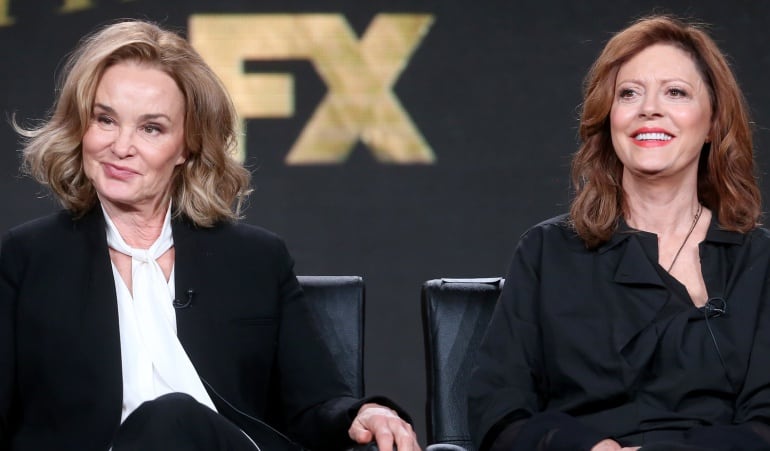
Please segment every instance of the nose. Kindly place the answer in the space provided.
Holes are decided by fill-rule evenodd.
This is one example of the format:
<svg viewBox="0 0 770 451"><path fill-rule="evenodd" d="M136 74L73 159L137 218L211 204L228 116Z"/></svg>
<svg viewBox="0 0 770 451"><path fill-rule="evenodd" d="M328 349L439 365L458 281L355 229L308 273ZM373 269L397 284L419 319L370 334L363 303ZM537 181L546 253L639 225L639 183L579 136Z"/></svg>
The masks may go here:
<svg viewBox="0 0 770 451"><path fill-rule="evenodd" d="M133 140L134 136L133 130L120 127L117 131L115 138L112 144L112 151L117 157L122 159L133 155L136 151Z"/></svg>
<svg viewBox="0 0 770 451"><path fill-rule="evenodd" d="M640 107L640 117L658 117L662 116L662 112L660 108L659 100L656 95L652 94L648 94L643 97Z"/></svg>

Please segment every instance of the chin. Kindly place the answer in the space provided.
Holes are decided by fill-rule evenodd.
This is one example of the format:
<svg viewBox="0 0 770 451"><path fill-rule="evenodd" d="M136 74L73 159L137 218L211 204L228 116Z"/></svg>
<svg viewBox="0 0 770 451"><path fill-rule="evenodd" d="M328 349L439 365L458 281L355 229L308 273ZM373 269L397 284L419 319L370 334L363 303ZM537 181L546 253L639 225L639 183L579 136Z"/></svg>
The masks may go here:
<svg viewBox="0 0 770 451"><path fill-rule="evenodd" d="M102 201L117 205L132 205L136 203L136 199L135 196L130 196L123 193L114 193L102 191L102 192L97 191L99 197Z"/></svg>
<svg viewBox="0 0 770 451"><path fill-rule="evenodd" d="M663 176L668 168L667 166L658 166L649 165L645 166L639 166L635 167L627 168L627 172L628 172L633 176L644 178Z"/></svg>

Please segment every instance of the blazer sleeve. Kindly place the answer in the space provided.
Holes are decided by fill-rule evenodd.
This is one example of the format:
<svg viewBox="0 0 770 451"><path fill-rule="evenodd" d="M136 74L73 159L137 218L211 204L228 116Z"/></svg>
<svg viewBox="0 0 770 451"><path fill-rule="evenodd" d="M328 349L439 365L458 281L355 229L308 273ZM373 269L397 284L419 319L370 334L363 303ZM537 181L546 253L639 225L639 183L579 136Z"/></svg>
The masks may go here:
<svg viewBox="0 0 770 451"><path fill-rule="evenodd" d="M293 262L283 242L280 243L280 259L281 264L280 279L281 314L278 350L278 364L283 406L288 433L302 444L314 450L325 451L337 451L350 448L355 443L348 437L348 431L360 407L366 403L377 403L391 408L404 420L411 423L411 419L407 412L387 397L377 396L362 398L355 397L341 375L324 340L320 335L303 296L302 290L293 270Z"/></svg>
<svg viewBox="0 0 770 451"><path fill-rule="evenodd" d="M546 401L544 395L547 382L544 370L544 351L539 327L538 308L540 277L540 251L542 247L543 233L541 229L534 228L521 237L512 259L502 293L497 303L478 353L469 388L469 418L472 438L481 451L503 449L508 450L589 449L603 438L601 434L585 426L575 418L561 412L541 412Z"/></svg>
<svg viewBox="0 0 770 451"><path fill-rule="evenodd" d="M279 274L281 313L278 341L277 364L282 406L288 433L303 445L315 450L338 450L347 448L352 443L347 434L351 421L349 410L360 402L354 397L340 375L338 370L315 325L310 313L302 299L303 293L293 270L293 262L283 242L281 240L278 263L281 267Z"/></svg>
<svg viewBox="0 0 770 451"><path fill-rule="evenodd" d="M15 378L16 359L15 354L15 307L19 282L20 262L16 261L21 254L18 248L12 240L10 233L5 235L0 246L0 450L9 449L14 418Z"/></svg>

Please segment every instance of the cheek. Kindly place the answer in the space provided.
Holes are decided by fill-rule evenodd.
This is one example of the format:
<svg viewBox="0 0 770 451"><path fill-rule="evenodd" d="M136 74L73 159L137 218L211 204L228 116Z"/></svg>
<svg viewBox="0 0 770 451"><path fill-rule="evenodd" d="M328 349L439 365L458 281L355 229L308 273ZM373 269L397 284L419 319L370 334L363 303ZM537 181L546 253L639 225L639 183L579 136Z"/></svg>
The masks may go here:
<svg viewBox="0 0 770 451"><path fill-rule="evenodd" d="M690 110L691 111L684 111L680 112L678 119L684 128L685 127L696 130L704 134L709 131L711 124L710 125L711 117L710 112Z"/></svg>
<svg viewBox="0 0 770 451"><path fill-rule="evenodd" d="M85 133L81 141L81 153L83 169L87 178L93 180L99 168L99 155L106 147L104 134L91 127Z"/></svg>
<svg viewBox="0 0 770 451"><path fill-rule="evenodd" d="M618 149L620 144L619 138L626 135L625 129L627 128L628 122L626 116L622 110L613 107L610 112L609 116L610 126L610 136L612 144L615 149Z"/></svg>
<svg viewBox="0 0 770 451"><path fill-rule="evenodd" d="M90 153L86 151L85 146L81 153L82 157L82 164L84 173L87 179L93 180L96 174L97 168L98 163L97 162Z"/></svg>
<svg viewBox="0 0 770 451"><path fill-rule="evenodd" d="M84 159L94 156L100 152L105 146L106 138L99 130L92 126L87 130L82 139L81 142L82 151Z"/></svg>
<svg viewBox="0 0 770 451"><path fill-rule="evenodd" d="M617 105L613 105L610 111L609 117L610 123L610 128L613 135L620 132L627 127L630 121L633 116L633 113L622 107L618 107Z"/></svg>
<svg viewBox="0 0 770 451"><path fill-rule="evenodd" d="M88 171L88 167L93 164L94 156L96 152L96 148L93 141L88 133L83 137L81 144L81 152L83 163L85 167L86 171Z"/></svg>
<svg viewBox="0 0 770 451"><path fill-rule="evenodd" d="M156 159L154 163L147 161L148 164L154 166L158 172L167 175L173 173L174 169L185 161L184 152L176 149L164 149L164 151L157 154L165 156L161 159Z"/></svg>

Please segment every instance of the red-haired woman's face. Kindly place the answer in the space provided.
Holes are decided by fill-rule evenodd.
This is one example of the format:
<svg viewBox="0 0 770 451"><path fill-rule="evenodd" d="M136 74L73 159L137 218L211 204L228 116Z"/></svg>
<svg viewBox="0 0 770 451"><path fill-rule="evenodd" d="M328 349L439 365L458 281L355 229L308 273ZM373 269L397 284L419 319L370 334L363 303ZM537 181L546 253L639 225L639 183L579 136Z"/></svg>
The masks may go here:
<svg viewBox="0 0 770 451"><path fill-rule="evenodd" d="M611 136L615 151L624 166L624 177L683 179L689 177L696 181L698 161L701 150L709 135L711 123L711 107L708 89L693 60L688 54L676 46L665 44L655 44L643 50L620 67L616 78L614 98L610 114Z"/></svg>

